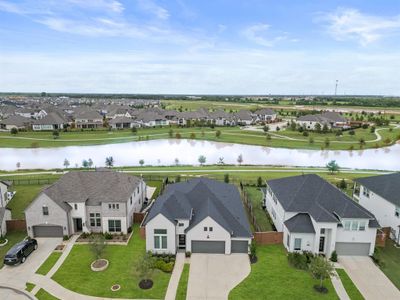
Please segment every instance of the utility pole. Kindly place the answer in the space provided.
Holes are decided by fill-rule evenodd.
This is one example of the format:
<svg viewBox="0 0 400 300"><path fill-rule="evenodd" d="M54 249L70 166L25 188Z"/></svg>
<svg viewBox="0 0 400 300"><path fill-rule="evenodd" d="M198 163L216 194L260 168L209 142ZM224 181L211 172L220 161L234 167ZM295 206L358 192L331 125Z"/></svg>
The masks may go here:
<svg viewBox="0 0 400 300"><path fill-rule="evenodd" d="M335 94L333 95L337 96L338 80L336 80L335 89Z"/></svg>

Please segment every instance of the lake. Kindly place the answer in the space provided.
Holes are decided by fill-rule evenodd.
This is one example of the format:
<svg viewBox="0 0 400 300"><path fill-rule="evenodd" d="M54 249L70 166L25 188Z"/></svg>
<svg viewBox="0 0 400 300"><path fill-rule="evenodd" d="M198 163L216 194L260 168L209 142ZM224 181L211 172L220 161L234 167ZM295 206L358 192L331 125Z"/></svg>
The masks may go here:
<svg viewBox="0 0 400 300"><path fill-rule="evenodd" d="M146 165L160 166L175 165L175 158L179 159L179 164L198 165L198 157L203 154L206 158L206 164L216 164L222 156L224 164L237 164L237 159L240 153L243 157L243 164L250 165L263 165L308 166L321 167L331 160L336 160L340 166L346 168L387 170L400 171L400 143L387 148L351 151L331 151L273 148L259 146L191 140L162 139L164 140L157 140L90 146L74 146L51 148L26 148L22 149L0 148L0 170L17 170L16 163L20 163L22 169L44 169L63 168L64 159L68 159L71 167L81 166L83 160L91 158L95 166L100 167L105 165L105 158L112 155L116 166L139 166L139 160L143 159Z"/></svg>

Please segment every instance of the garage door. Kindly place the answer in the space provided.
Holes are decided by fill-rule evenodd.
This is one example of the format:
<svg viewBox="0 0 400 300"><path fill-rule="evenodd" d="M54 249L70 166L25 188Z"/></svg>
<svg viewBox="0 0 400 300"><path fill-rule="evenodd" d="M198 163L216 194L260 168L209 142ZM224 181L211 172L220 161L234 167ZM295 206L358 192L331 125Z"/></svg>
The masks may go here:
<svg viewBox="0 0 400 300"><path fill-rule="evenodd" d="M238 241L232 240L231 243L231 253L248 253L248 241Z"/></svg>
<svg viewBox="0 0 400 300"><path fill-rule="evenodd" d="M367 256L369 255L370 243L338 243L340 242L336 243L336 251L338 255L349 256Z"/></svg>
<svg viewBox="0 0 400 300"><path fill-rule="evenodd" d="M223 241L192 241L191 245L192 249L192 253L217 253L224 254L225 252L225 242Z"/></svg>
<svg viewBox="0 0 400 300"><path fill-rule="evenodd" d="M33 226L33 231L34 237L62 237L63 235L63 231L61 226Z"/></svg>

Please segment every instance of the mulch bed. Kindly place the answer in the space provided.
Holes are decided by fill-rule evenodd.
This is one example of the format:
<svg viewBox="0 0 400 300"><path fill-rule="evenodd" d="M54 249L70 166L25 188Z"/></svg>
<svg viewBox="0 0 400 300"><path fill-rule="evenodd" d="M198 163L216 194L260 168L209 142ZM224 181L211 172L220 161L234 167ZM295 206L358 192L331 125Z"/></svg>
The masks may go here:
<svg viewBox="0 0 400 300"><path fill-rule="evenodd" d="M55 250L60 251L62 251L64 249L65 245L57 245L55 249Z"/></svg>
<svg viewBox="0 0 400 300"><path fill-rule="evenodd" d="M322 287L319 285L314 285L314 289L318 292L323 294L327 294L328 293L328 289L327 288L322 286Z"/></svg>
<svg viewBox="0 0 400 300"><path fill-rule="evenodd" d="M141 280L139 283L139 287L142 289L150 289L153 285L153 281L149 279L145 280Z"/></svg>
<svg viewBox="0 0 400 300"><path fill-rule="evenodd" d="M111 291L114 291L112 292L120 290L121 286L119 284L115 284L111 286Z"/></svg>
<svg viewBox="0 0 400 300"><path fill-rule="evenodd" d="M249 255L250 261L251 264L255 264L258 260L258 257L256 256L253 257Z"/></svg>
<svg viewBox="0 0 400 300"><path fill-rule="evenodd" d="M107 261L102 259L98 259L100 260L96 260L93 264L92 266L95 268L100 268L104 267L107 263Z"/></svg>

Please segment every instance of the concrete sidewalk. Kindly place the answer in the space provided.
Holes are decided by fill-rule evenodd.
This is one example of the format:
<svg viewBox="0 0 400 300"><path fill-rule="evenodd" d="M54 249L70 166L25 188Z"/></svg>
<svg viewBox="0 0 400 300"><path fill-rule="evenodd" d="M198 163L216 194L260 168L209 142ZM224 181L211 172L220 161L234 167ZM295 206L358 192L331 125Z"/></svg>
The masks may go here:
<svg viewBox="0 0 400 300"><path fill-rule="evenodd" d="M350 298L347 293L339 276L335 269L335 276L331 276L331 281L334 288L340 300L350 300Z"/></svg>
<svg viewBox="0 0 400 300"><path fill-rule="evenodd" d="M176 258L175 265L170 279L165 298L165 300L174 300L176 296L177 289L179 284L180 277L184 266L185 260L185 255L186 254L178 252L180 253L177 253Z"/></svg>

